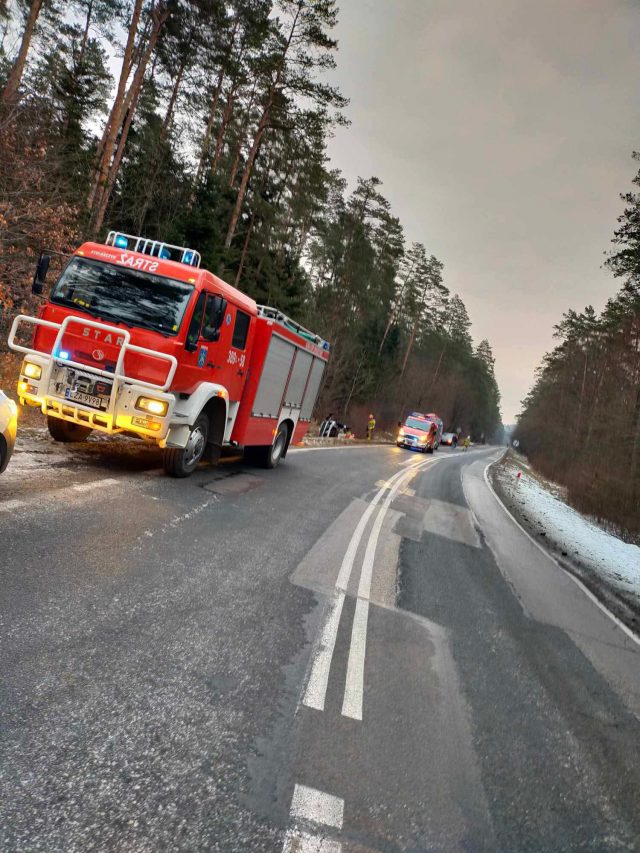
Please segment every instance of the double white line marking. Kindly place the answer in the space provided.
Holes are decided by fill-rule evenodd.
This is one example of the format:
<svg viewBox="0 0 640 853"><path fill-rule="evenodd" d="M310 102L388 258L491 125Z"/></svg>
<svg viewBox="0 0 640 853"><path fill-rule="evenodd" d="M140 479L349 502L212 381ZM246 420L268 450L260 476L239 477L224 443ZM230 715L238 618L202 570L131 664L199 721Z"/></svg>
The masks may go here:
<svg viewBox="0 0 640 853"><path fill-rule="evenodd" d="M369 604L375 552L385 516L398 491L420 470L432 464L434 460L412 465L408 470L401 470L383 484L361 517L346 550L335 585L336 591L322 630L303 700L305 706L318 710L324 710L328 681L338 630L347 590L357 552L368 522L387 489L390 489L372 527L363 561L353 623L342 710L342 715L362 721L364 671Z"/></svg>

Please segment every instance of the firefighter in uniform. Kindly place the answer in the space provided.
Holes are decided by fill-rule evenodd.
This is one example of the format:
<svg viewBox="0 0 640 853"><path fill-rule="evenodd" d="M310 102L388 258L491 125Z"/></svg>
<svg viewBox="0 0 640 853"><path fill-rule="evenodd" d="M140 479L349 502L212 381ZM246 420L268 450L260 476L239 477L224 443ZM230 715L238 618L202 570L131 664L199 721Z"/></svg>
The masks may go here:
<svg viewBox="0 0 640 853"><path fill-rule="evenodd" d="M367 440L371 440L376 424L375 418L374 418L373 414L369 414L367 425Z"/></svg>

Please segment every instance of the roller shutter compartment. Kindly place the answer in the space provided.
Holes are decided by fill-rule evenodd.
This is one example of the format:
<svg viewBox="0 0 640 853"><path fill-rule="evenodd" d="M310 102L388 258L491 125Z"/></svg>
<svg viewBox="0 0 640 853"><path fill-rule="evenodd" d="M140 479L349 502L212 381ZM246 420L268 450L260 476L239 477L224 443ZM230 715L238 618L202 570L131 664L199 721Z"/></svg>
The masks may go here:
<svg viewBox="0 0 640 853"><path fill-rule="evenodd" d="M302 401L313 358L311 354L303 350L298 349L295 362L285 396L285 406L293 408L301 408Z"/></svg>
<svg viewBox="0 0 640 853"><path fill-rule="evenodd" d="M314 357L314 362L312 368L302 406L300 416L300 420L310 420L314 406L316 402L323 378L325 367L325 361Z"/></svg>
<svg viewBox="0 0 640 853"><path fill-rule="evenodd" d="M261 417L278 418L296 346L273 334L270 342L261 377L253 405L253 416Z"/></svg>

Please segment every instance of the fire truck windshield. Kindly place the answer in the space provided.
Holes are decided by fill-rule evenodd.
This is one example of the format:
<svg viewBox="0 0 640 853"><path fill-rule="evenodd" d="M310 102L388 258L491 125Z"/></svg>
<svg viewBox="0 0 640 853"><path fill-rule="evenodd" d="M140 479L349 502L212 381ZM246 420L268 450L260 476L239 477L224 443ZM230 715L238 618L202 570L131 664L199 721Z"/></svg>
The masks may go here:
<svg viewBox="0 0 640 853"><path fill-rule="evenodd" d="M194 287L189 284L144 272L106 263L75 257L68 265L53 289L50 298L53 303L67 306L99 318L153 330L165 335L175 335L178 331Z"/></svg>
<svg viewBox="0 0 640 853"><path fill-rule="evenodd" d="M409 417L405 422L404 426L414 429L422 431L428 432L431 424L431 422L425 420Z"/></svg>

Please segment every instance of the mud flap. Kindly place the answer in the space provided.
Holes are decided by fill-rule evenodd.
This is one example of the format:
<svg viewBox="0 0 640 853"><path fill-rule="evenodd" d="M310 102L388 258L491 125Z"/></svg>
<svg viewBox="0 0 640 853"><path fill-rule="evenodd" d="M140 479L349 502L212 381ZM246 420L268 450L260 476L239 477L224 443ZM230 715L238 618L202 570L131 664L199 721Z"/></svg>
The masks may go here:
<svg viewBox="0 0 640 853"><path fill-rule="evenodd" d="M222 449L222 445L218 443L208 442L204 458L209 462L215 466L219 461Z"/></svg>
<svg viewBox="0 0 640 853"><path fill-rule="evenodd" d="M161 444L162 447L184 448L187 444L191 429L191 427L187 424L179 424L177 425L172 425L170 428L166 438Z"/></svg>

